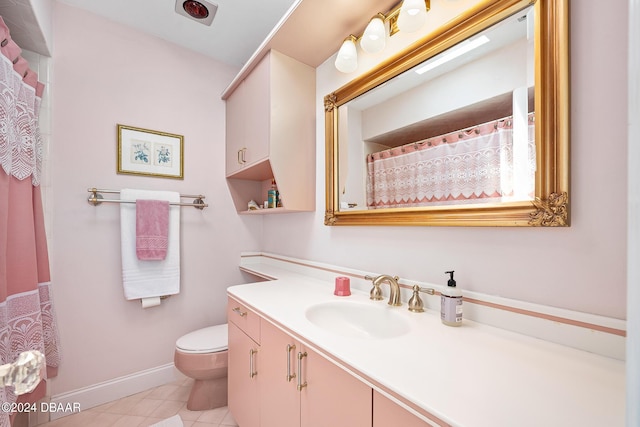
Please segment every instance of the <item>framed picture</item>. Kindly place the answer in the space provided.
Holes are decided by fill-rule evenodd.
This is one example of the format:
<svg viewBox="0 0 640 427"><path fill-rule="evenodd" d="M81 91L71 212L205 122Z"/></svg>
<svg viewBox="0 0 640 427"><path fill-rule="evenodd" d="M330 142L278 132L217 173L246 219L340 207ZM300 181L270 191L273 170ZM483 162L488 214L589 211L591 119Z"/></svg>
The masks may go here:
<svg viewBox="0 0 640 427"><path fill-rule="evenodd" d="M183 164L183 136L151 130L132 127L118 124L117 129L117 173L180 179L184 179Z"/></svg>

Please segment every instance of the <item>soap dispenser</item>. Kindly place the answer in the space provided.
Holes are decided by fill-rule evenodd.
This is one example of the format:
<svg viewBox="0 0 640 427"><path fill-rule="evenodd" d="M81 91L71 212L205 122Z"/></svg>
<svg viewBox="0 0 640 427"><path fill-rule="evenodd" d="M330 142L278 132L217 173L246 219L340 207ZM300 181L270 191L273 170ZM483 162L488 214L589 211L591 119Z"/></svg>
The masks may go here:
<svg viewBox="0 0 640 427"><path fill-rule="evenodd" d="M450 326L460 326L462 323L462 312L463 314L462 305L462 293L456 286L456 282L454 279L454 271L448 271L444 274L449 274L450 277L447 283L447 287L441 291L441 320L443 324Z"/></svg>

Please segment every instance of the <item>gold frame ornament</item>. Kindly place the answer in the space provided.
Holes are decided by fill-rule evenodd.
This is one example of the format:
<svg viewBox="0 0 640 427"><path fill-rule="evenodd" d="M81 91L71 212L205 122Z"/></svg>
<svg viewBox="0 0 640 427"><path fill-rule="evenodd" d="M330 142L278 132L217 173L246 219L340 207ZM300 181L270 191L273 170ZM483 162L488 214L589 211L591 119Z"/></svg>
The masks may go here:
<svg viewBox="0 0 640 427"><path fill-rule="evenodd" d="M117 124L117 174L123 174L148 176L177 179L184 179L184 136Z"/></svg>
<svg viewBox="0 0 640 427"><path fill-rule="evenodd" d="M484 0L395 55L325 97L326 177L326 194L325 225L415 225L442 226L569 226L569 100L569 0ZM342 105L375 87L532 4L535 10L535 100L536 126L535 131L537 168L535 179L535 200L531 201L485 204L366 210L340 210L338 178L338 113Z"/></svg>

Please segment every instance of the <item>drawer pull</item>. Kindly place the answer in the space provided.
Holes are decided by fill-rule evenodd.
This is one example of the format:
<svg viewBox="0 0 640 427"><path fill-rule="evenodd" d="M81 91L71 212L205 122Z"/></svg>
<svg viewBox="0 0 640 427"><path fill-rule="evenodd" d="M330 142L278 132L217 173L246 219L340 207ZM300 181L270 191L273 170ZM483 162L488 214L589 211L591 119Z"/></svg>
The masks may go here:
<svg viewBox="0 0 640 427"><path fill-rule="evenodd" d="M247 315L247 311L243 312L240 307L236 307L231 310L240 316L243 317Z"/></svg>
<svg viewBox="0 0 640 427"><path fill-rule="evenodd" d="M297 390L301 392L303 388L307 387L307 382L302 383L302 359L306 357L307 357L307 352L301 353L303 352L298 352L298 373Z"/></svg>
<svg viewBox="0 0 640 427"><path fill-rule="evenodd" d="M255 377L258 373L258 372L254 370L254 355L259 351L255 349L250 349L250 374L250 378L251 378Z"/></svg>
<svg viewBox="0 0 640 427"><path fill-rule="evenodd" d="M286 353L287 359L287 382L291 382L292 379L296 377L296 373L291 373L291 350L295 350L296 346L288 344Z"/></svg>

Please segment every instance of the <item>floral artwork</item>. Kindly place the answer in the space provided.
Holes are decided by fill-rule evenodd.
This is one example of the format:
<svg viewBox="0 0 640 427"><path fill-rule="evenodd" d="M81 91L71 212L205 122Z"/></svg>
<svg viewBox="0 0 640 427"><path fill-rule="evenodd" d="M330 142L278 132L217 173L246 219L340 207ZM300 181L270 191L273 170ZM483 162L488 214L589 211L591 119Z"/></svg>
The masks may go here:
<svg viewBox="0 0 640 427"><path fill-rule="evenodd" d="M132 163L143 164L149 164L150 160L150 148L148 143L144 142L136 142L131 145L131 159Z"/></svg>
<svg viewBox="0 0 640 427"><path fill-rule="evenodd" d="M155 160L155 165L162 166L171 167L172 162L172 158L171 147L163 144L157 144L154 146Z"/></svg>
<svg viewBox="0 0 640 427"><path fill-rule="evenodd" d="M118 140L117 173L121 174L144 175L169 178L183 179L183 136L121 125L117 125L118 131Z"/></svg>

